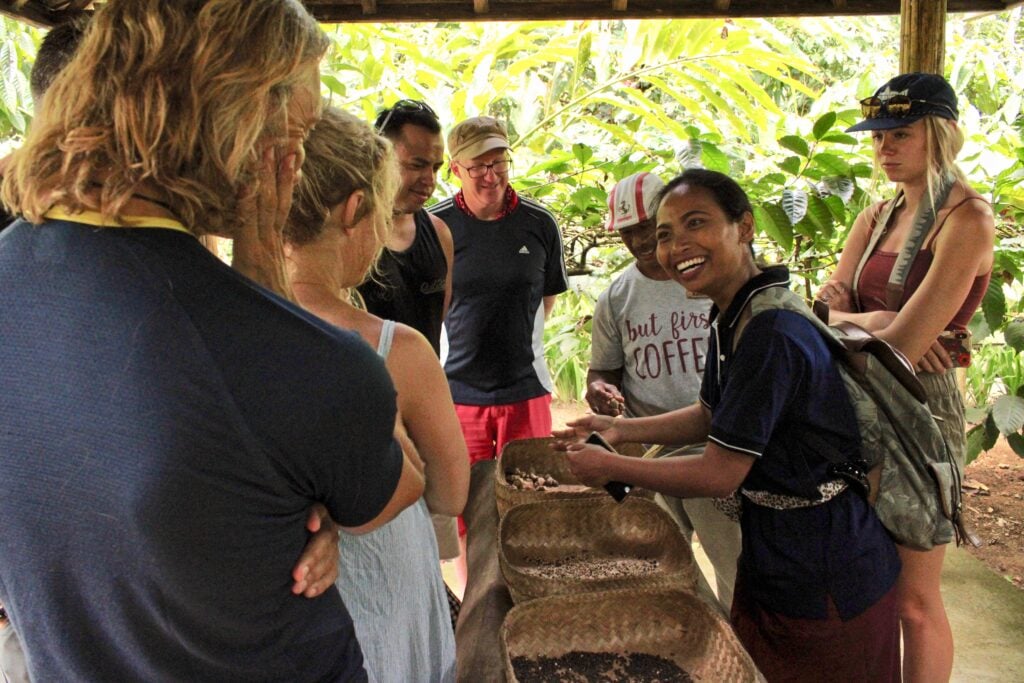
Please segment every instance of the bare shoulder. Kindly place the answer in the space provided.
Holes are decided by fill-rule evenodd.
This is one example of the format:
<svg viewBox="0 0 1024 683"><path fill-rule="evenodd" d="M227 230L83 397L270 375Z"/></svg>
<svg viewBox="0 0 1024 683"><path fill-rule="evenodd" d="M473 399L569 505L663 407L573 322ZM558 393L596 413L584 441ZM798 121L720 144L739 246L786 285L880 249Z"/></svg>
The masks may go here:
<svg viewBox="0 0 1024 683"><path fill-rule="evenodd" d="M975 225L979 229L987 232L990 236L994 236L994 228L995 224L994 215L989 201L972 188L966 187L961 197L951 208L947 219L948 223L959 226L969 224Z"/></svg>
<svg viewBox="0 0 1024 683"><path fill-rule="evenodd" d="M434 228L440 239L446 239L450 241L452 239L451 235L451 231L447 223L437 216L433 214L427 214L429 215Z"/></svg>
<svg viewBox="0 0 1024 683"><path fill-rule="evenodd" d="M390 353L388 357L389 365L393 365L397 369L408 370L416 372L434 365L440 367L440 363L432 347L426 338L417 330L407 325L400 323L396 323Z"/></svg>

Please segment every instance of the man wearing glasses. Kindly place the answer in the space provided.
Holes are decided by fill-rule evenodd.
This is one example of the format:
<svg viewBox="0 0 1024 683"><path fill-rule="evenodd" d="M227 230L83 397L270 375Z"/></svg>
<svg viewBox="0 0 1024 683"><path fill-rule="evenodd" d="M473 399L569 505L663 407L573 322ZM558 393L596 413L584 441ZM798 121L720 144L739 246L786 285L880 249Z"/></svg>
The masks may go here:
<svg viewBox="0 0 1024 683"><path fill-rule="evenodd" d="M551 379L543 356L543 325L554 304L556 295L568 289L560 232L552 214L536 202L518 195L508 182L511 162L509 141L505 126L494 118L483 116L468 119L455 126L447 136L452 171L462 184L459 193L429 209L451 227L455 249L452 302L444 327L448 344L445 369L472 462L494 458L508 440L545 436L551 433Z"/></svg>
<svg viewBox="0 0 1024 683"><path fill-rule="evenodd" d="M451 232L442 219L431 215L423 208L434 192L437 173L443 164L444 144L437 115L427 104L415 100L400 100L377 116L374 128L392 142L400 164L401 184L395 201L394 230L379 261L377 276L358 287L368 311L380 317L407 324L423 334L439 356L442 323L450 300L453 247Z"/></svg>

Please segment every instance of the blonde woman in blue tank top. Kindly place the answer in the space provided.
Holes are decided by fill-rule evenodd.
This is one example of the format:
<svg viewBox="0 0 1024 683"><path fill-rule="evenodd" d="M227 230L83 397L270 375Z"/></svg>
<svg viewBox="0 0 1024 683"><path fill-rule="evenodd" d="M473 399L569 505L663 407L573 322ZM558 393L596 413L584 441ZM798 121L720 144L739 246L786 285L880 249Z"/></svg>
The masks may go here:
<svg viewBox="0 0 1024 683"><path fill-rule="evenodd" d="M460 515L468 494L469 476L468 457L444 374L429 342L412 327L380 319L352 305L346 293L366 279L386 240L397 181L397 165L388 141L374 133L364 121L330 107L306 142L307 156L284 235L290 284L297 303L331 324L356 332L384 358L398 395L398 432L403 435L407 454L415 454L427 482L424 496L388 524L363 536L341 533L338 588L353 618L370 682L454 681L455 645L430 513Z"/></svg>

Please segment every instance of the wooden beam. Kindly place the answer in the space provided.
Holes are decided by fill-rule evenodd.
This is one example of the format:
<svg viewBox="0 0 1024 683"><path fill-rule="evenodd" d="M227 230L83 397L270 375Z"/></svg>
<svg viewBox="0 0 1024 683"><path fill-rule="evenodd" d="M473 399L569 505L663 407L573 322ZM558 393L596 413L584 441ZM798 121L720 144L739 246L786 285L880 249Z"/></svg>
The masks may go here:
<svg viewBox="0 0 1024 683"><path fill-rule="evenodd" d="M474 13L478 15L487 14L489 13L489 0L473 0Z"/></svg>
<svg viewBox="0 0 1024 683"><path fill-rule="evenodd" d="M942 75L944 70L947 0L902 0L901 7L900 38L900 73L924 72Z"/></svg>
<svg viewBox="0 0 1024 683"><path fill-rule="evenodd" d="M627 10L628 6L628 0L612 0L612 10L618 12L623 12Z"/></svg>
<svg viewBox="0 0 1024 683"><path fill-rule="evenodd" d="M363 15L377 15L377 4L376 0L361 0L362 9Z"/></svg>
<svg viewBox="0 0 1024 683"><path fill-rule="evenodd" d="M838 10L842 10L846 9L847 5L847 0L833 0L833 7Z"/></svg>
<svg viewBox="0 0 1024 683"><path fill-rule="evenodd" d="M714 10L720 12L727 12L729 9L731 4L731 0L714 0L713 5Z"/></svg>

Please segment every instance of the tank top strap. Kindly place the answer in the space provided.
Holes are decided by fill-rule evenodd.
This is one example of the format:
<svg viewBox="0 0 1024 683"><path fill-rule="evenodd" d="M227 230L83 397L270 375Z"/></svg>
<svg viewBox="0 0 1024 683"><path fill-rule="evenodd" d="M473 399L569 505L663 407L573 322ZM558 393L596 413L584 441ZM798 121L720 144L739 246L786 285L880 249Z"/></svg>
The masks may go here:
<svg viewBox="0 0 1024 683"><path fill-rule="evenodd" d="M416 226L416 236L413 244L408 251L415 249L421 251L425 250L430 251L440 250L440 243L429 212L422 208L414 214L414 222Z"/></svg>
<svg viewBox="0 0 1024 683"><path fill-rule="evenodd" d="M387 358L391 349L396 325L395 321L391 320L384 320L383 323L379 340L376 351L379 356L383 359Z"/></svg>
<svg viewBox="0 0 1024 683"><path fill-rule="evenodd" d="M965 198L959 202L952 206L940 222L923 248L925 250L931 251L934 241L944 226L946 221L953 212L958 208L969 201L974 200L979 200L988 204L988 201L979 196L971 196Z"/></svg>

